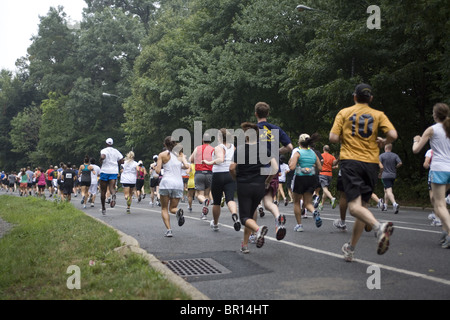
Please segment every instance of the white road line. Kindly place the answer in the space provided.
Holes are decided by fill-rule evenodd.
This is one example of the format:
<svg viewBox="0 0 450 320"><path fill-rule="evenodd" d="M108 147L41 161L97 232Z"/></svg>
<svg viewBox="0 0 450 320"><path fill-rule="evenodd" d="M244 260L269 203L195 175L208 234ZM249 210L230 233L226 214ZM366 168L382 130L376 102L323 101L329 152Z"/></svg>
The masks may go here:
<svg viewBox="0 0 450 320"><path fill-rule="evenodd" d="M398 268L369 261L365 260L358 259L354 259L352 263L359 263L364 264L370 266L374 265L378 266L383 269L426 280L427 280L450 286L450 280L448 280L404 269ZM342 254L338 254L333 252L323 250L298 244L288 241L283 240L279 241L272 237L266 235L265 239L266 239L293 247L305 250L316 253L330 256L336 258L343 259ZM396 226L396 229L402 229L415 231L430 232L437 233L434 231L413 228L401 227ZM205 221L200 218L185 215L185 218L188 218L192 220L203 221L208 222L209 225L209 220ZM136 209L153 212L160 213L160 210L141 208L136 208ZM220 223L218 224L222 227L234 230L235 227ZM127 208L124 206L115 206L118 207ZM329 220L334 220L332 219L326 219ZM243 229L240 230L243 232Z"/></svg>

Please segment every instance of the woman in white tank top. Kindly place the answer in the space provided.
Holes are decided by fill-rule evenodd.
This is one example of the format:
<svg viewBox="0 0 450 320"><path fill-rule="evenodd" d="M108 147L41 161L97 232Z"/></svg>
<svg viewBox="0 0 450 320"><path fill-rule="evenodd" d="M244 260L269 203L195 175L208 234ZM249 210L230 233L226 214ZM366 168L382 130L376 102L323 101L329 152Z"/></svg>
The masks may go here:
<svg viewBox="0 0 450 320"><path fill-rule="evenodd" d="M238 231L242 228L237 213L237 205L234 200L234 196L236 191L236 183L230 173L230 166L234 158L235 146L229 142L233 136L225 129L220 129L218 136L218 140L220 144L214 149L212 161L203 160L204 163L208 165L213 165L213 173L211 187L211 192L214 204L213 207L213 219L210 224L213 231L219 231L218 222L221 211L222 196L225 194L225 201L232 216L235 230Z"/></svg>
<svg viewBox="0 0 450 320"><path fill-rule="evenodd" d="M178 209L179 200L182 198L184 186L182 178L182 170L189 168L189 166L183 153L174 150L177 145L170 136L165 139L164 144L167 150L161 153L158 157L157 165L155 170L158 174L164 169L164 174L159 186L162 219L167 229L165 235L167 237L172 237L172 233L169 213L175 214L180 227L184 224L185 220L183 215L184 213L182 209Z"/></svg>
<svg viewBox="0 0 450 320"><path fill-rule="evenodd" d="M445 195L447 190L450 186L450 112L449 106L443 103L437 103L433 109L433 117L436 124L426 129L422 137L418 136L414 137L413 146L413 152L418 153L426 144L429 140L433 154L433 158L430 169L430 179L434 202L434 212L440 219L442 223L443 231L440 241L443 248L450 248L450 215L446 204Z"/></svg>

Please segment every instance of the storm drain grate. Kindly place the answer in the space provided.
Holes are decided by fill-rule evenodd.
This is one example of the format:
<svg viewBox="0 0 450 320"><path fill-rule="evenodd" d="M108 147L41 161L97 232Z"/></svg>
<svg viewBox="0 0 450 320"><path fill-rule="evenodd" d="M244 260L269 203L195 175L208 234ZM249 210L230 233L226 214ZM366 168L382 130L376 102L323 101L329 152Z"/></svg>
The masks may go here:
<svg viewBox="0 0 450 320"><path fill-rule="evenodd" d="M168 268L176 274L183 277L198 276L221 275L230 273L232 272L214 260L210 258L200 258L198 259L191 259L173 260L165 261Z"/></svg>

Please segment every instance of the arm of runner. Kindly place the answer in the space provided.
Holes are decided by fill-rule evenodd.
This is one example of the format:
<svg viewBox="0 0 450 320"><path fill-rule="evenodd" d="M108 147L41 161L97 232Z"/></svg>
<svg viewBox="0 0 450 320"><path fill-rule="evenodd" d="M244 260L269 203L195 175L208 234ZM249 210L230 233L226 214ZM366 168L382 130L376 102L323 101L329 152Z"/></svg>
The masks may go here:
<svg viewBox="0 0 450 320"><path fill-rule="evenodd" d="M433 135L434 133L434 131L432 127L430 127L426 129L422 136L415 136L413 142L412 150L415 154L419 153Z"/></svg>
<svg viewBox="0 0 450 320"><path fill-rule="evenodd" d="M289 161L289 169L291 170L295 170L299 159L300 155L298 152L295 152L292 156Z"/></svg>

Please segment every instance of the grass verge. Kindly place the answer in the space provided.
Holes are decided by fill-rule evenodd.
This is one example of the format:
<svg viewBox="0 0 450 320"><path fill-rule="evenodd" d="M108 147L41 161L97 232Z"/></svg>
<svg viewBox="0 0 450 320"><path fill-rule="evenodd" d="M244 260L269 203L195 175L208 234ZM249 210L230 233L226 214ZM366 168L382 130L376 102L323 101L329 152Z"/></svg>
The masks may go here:
<svg viewBox="0 0 450 320"><path fill-rule="evenodd" d="M131 253L124 256L112 251L120 245L119 237L115 231L87 216L70 204L50 202L32 197L24 198L0 196L0 218L14 226L0 241L0 300L139 300L143 299L154 300L189 300L189 296L149 266L147 261L137 254ZM67 270L71 266L79 267L80 289L68 289L67 283L75 284L75 272Z"/></svg>

